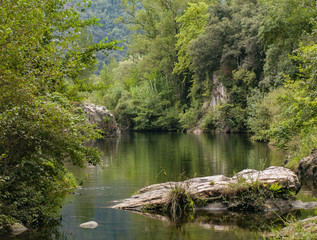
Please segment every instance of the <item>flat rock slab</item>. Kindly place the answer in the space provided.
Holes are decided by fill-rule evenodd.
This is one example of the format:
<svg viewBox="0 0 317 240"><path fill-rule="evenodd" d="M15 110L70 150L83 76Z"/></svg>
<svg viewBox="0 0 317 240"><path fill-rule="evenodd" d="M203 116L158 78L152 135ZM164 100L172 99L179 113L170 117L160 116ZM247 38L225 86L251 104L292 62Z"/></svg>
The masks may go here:
<svg viewBox="0 0 317 240"><path fill-rule="evenodd" d="M97 227L98 225L98 223L94 221L88 221L90 222L86 222L79 225L81 228L87 228L92 229Z"/></svg>
<svg viewBox="0 0 317 240"><path fill-rule="evenodd" d="M272 166L262 171L260 171L249 169L244 170L238 173L231 178L221 175L194 178L181 182L169 182L151 185L141 189L134 195L131 198L125 199L120 203L111 208L130 210L141 211L143 208L153 206L159 206L165 204L169 198L171 190L179 187L186 189L187 193L194 197L204 199L211 199L216 198L228 192L229 187L237 183L242 180L247 183L252 183L256 181L261 184L272 185L277 183L281 188L281 190L286 189L297 193L300 189L300 184L295 173L288 169L283 167Z"/></svg>

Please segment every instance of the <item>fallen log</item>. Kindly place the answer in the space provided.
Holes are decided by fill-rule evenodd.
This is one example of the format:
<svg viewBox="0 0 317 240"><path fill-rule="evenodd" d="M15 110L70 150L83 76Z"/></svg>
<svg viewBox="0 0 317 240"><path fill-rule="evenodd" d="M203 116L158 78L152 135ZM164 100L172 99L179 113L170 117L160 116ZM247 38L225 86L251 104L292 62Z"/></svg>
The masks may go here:
<svg viewBox="0 0 317 240"><path fill-rule="evenodd" d="M264 210L271 207L266 205L266 200L273 198L278 198L285 199L297 193L300 189L300 184L295 173L286 168L273 166L261 171L246 169L236 174L231 178L221 175L194 178L181 182L169 182L151 185L141 189L134 195L127 199L122 200L122 202L113 206L112 208L137 211L155 211L159 209L164 209L168 211L168 207L170 203L172 193L178 190L194 201L196 205L206 205L216 202L220 202L232 210L238 210L242 207L243 210L250 210L254 211ZM262 191L266 199L261 202L256 199L261 197ZM247 208L244 204L247 203ZM262 205L256 206L260 203ZM186 202L184 205L188 205Z"/></svg>

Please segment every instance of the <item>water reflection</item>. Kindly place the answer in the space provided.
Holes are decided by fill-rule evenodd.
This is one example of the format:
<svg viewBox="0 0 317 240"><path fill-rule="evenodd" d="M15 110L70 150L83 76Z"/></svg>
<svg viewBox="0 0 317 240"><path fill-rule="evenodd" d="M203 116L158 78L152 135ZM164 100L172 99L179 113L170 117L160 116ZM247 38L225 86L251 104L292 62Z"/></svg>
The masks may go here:
<svg viewBox="0 0 317 240"><path fill-rule="evenodd" d="M160 133L145 134L138 133L131 135L124 135L118 140L113 139L98 143L99 148L105 152L104 161L104 166L113 169L117 167L122 171L111 171L111 177L128 179L144 184L144 179L148 183L170 180L176 180L184 175L188 177L222 174L230 176L237 172L247 168L259 169L272 165L280 165L284 159L283 153L272 151L264 143L252 142L248 140L246 136L222 134L212 135L192 135L176 133L158 134ZM115 147L109 150L109 146Z"/></svg>
<svg viewBox="0 0 317 240"><path fill-rule="evenodd" d="M213 135L192 135L176 133L157 133L145 134L137 133L135 134L123 135L117 139L109 139L95 144L104 152L103 167L89 167L85 169L69 168L79 178L84 179L87 173L89 177L85 180L83 187L79 189L77 194L72 197L72 203L64 207L63 214L63 231L69 232L77 239L106 239L128 239L203 239L207 238L224 239L232 239L232 236L240 235L234 239L256 239L257 235L246 229L237 231L237 227L228 229L222 224L211 224L201 220L194 222L190 221L182 225L173 223L161 219L144 217L137 214L106 208L114 204L113 201L126 198L145 185L172 180L182 180L187 177L223 174L230 176L246 168L260 169L272 165L280 165L284 158L283 154L269 149L265 143L254 143L248 140L246 136L221 134ZM84 221L96 220L100 225L96 229L90 230L81 229L77 226Z"/></svg>

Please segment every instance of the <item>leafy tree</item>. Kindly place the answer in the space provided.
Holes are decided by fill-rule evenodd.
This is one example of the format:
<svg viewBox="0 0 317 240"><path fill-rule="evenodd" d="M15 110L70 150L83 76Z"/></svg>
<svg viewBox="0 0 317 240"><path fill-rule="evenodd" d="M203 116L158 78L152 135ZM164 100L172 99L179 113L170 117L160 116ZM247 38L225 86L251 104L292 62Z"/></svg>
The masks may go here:
<svg viewBox="0 0 317 240"><path fill-rule="evenodd" d="M85 8L84 11L80 11L83 9L80 4L82 0L73 0L71 4L81 12L81 19L89 19L95 17L99 18L99 26L89 26L88 31L93 35L93 40L96 44L106 38L110 39L114 39L122 41L128 41L129 35L131 32L127 29L125 25L116 21L119 16L124 16L125 14L123 10L121 0L101 0L87 1L90 7ZM101 52L96 52L96 57L98 60L98 70L100 71L104 64L109 64L111 59L106 56L114 57L118 61L123 60L126 55L127 49L125 42L120 44L124 49L121 51L109 51L105 54Z"/></svg>
<svg viewBox="0 0 317 240"><path fill-rule="evenodd" d="M210 9L210 19L205 31L193 42L190 48L191 54L193 61L193 68L200 81L205 80L207 75L211 76L218 71L218 75L223 75L223 79L232 77L232 71L240 67L249 70L254 71L259 79L262 71L263 62L262 60L264 56L263 51L263 47L257 37L259 25L262 17L260 6L252 1L241 1L237 0L232 2L220 3ZM228 83L222 82L226 85L230 86L230 78Z"/></svg>
<svg viewBox="0 0 317 240"><path fill-rule="evenodd" d="M146 75L151 74L158 71L166 76L170 82L170 86L174 88L174 93L177 97L177 99L183 101L185 98L187 93L188 87L183 81L183 77L177 74L173 74L174 64L177 59L177 51L175 46L176 42L176 36L179 32L181 24L176 21L176 17L180 16L186 7L188 1L172 0L151 0L139 1L127 0L122 2L126 12L126 17L121 19L122 22L129 24L129 28L134 31L133 35L131 37L131 43L128 53L136 58L141 58L138 64L140 75L137 77L142 81L146 79Z"/></svg>
<svg viewBox="0 0 317 240"><path fill-rule="evenodd" d="M257 89L252 90L252 94L248 98L248 121L247 119L249 129L251 130L253 134L252 138L255 140L264 141L269 141L268 131L271 125L277 123L282 119L279 115L283 110L281 105L277 104L278 99L280 95L284 94L285 90L282 86L268 93L264 93Z"/></svg>
<svg viewBox="0 0 317 240"><path fill-rule="evenodd" d="M46 1L34 0L27 1L23 0L7 1L3 0L0 7L0 141L0 213L1 219L15 219L28 226L36 226L47 224L49 220L56 216L62 203L62 197L64 193L74 186L74 182L63 166L65 160L82 167L87 163L96 164L100 161L100 154L96 149L85 146L83 143L100 136L92 127L86 123L86 118L80 108L78 92L85 89L85 82L80 76L95 63L94 53L99 50L108 50L115 49L117 42L99 43L82 48L77 40L83 27L97 24L97 19L80 20L78 13L65 0L50 0Z"/></svg>
<svg viewBox="0 0 317 240"><path fill-rule="evenodd" d="M261 88L267 92L270 88L275 88L284 84L284 75L290 75L291 77L295 77L296 71L296 66L289 57L296 48L297 50L299 42L304 39L307 34L310 35L313 28L313 19L317 16L316 7L316 2L309 0L279 0L277 1L269 0L260 1L265 7L267 13L259 29L259 37L265 46L266 50L266 59L264 69L264 78L261 84Z"/></svg>
<svg viewBox="0 0 317 240"><path fill-rule="evenodd" d="M275 143L277 147L287 149L292 158L291 167L296 167L297 160L310 154L311 150L316 147L317 142L316 135L317 131L316 124L317 115L316 92L316 61L315 57L317 52L317 47L315 41L302 42L299 48L291 58L299 64L297 77L292 78L289 76L285 77L283 87L278 88L270 92L263 97L249 105L251 116L248 121L252 131L255 133L255 139L271 141ZM311 35L311 40L315 39L315 35Z"/></svg>
<svg viewBox="0 0 317 240"><path fill-rule="evenodd" d="M213 113L207 113L206 117L214 123L209 124L207 120L203 118L204 126L223 126L235 131L246 131L247 103L247 99L250 94L252 89L257 87L262 76L264 55L263 46L257 36L262 17L262 7L256 1L241 1L237 0L233 1L220 2L209 9L210 17L204 31L193 41L189 47L189 55L191 59L191 68L195 74L193 86L198 87L195 94L196 102L198 98L197 95L205 96L199 101L205 101L206 96L210 98L211 95L206 95L205 89L210 93L209 87L205 88L205 86L212 86L216 79L220 80L226 88L228 96L228 101L215 110L211 110L214 114L214 119L209 116Z"/></svg>
<svg viewBox="0 0 317 240"><path fill-rule="evenodd" d="M177 18L177 22L181 24L180 30L178 34L176 35L177 39L176 48L178 51L177 56L178 54L178 61L175 65L174 72L180 73L186 71L190 66L191 62L189 54L188 49L192 42L202 33L203 33L208 21L209 15L207 12L208 6L205 2L193 3L189 2L186 10L184 14Z"/></svg>
<svg viewBox="0 0 317 240"><path fill-rule="evenodd" d="M281 120L271 125L269 131L269 138L273 141L280 147L286 148L295 153L295 157L302 157L309 154L312 148L316 147L317 141L316 137L317 129L317 77L316 73L317 61L316 62L317 46L314 42L307 44L301 44L296 56L294 57L296 61L300 62L302 66L298 67L299 75L294 79L288 79L285 84L286 91L279 98L278 102L282 107L281 116Z"/></svg>
<svg viewBox="0 0 317 240"><path fill-rule="evenodd" d="M134 129L139 131L150 130L164 130L170 131L178 129L178 111L174 103L175 99L173 96L168 80L162 76L157 74L152 76L152 78L145 82L143 84L132 89L132 96L133 102L136 107L136 116L137 117L133 118L134 124Z"/></svg>
<svg viewBox="0 0 317 240"><path fill-rule="evenodd" d="M106 86L109 87L112 85L110 84L114 84L114 78L113 69L117 68L118 66L118 64L115 58L113 57L110 58L110 63L108 65L104 63L102 70L100 72L100 78L103 83L105 83Z"/></svg>

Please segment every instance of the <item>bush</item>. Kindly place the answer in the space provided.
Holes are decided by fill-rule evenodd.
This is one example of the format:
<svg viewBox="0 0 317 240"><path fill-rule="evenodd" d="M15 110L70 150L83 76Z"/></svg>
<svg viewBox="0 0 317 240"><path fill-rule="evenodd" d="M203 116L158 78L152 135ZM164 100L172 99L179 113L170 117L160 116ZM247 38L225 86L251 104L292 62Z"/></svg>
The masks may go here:
<svg viewBox="0 0 317 240"><path fill-rule="evenodd" d="M254 135L251 137L255 140L264 141L269 141L268 131L273 123L280 121L280 113L282 110L282 106L278 103L278 99L281 94L285 93L286 89L282 87L277 89L276 89L264 96L259 92L255 90L253 96L248 98L248 110L249 116L247 122L249 128Z"/></svg>
<svg viewBox="0 0 317 240"><path fill-rule="evenodd" d="M186 130L195 127L202 116L201 104L200 103L198 100L194 100L196 101L193 101L190 107L179 114L179 120L182 130Z"/></svg>
<svg viewBox="0 0 317 240"><path fill-rule="evenodd" d="M98 134L93 132L92 126L85 125L86 117L81 111L65 103L65 99L59 96L54 96L46 97L46 101L38 100L28 106L24 104L14 107L6 106L6 110L2 109L0 116L0 126L1 131L0 138L0 150L2 154L0 164L1 168L0 188L1 192L0 199L1 204L0 209L0 214L15 218L27 226L38 226L48 224L49 220L59 215L59 210L62 205L64 195L72 189L76 184L71 175L67 174L63 164L64 160L68 159L75 165L83 167L85 163L92 163L96 164L100 158L99 152L95 149L83 145L83 141L99 136Z"/></svg>
<svg viewBox="0 0 317 240"><path fill-rule="evenodd" d="M202 121L202 122L199 127L204 131L202 132L211 132L211 131L216 129L220 127L218 126L217 125L217 112L213 109L209 109L209 111L203 116Z"/></svg>
<svg viewBox="0 0 317 240"><path fill-rule="evenodd" d="M260 212L265 210L265 204L266 200L279 198L286 199L293 198L294 193L286 189L281 189L281 187L278 183L272 184L265 184L261 183L257 180L250 180L243 177L238 177L236 182L229 185L227 191L223 195L223 201L231 204L231 210Z"/></svg>
<svg viewBox="0 0 317 240"><path fill-rule="evenodd" d="M19 222L19 221L10 216L5 216L7 215L0 214L0 231L5 230L5 231L9 229L9 227L15 223Z"/></svg>

